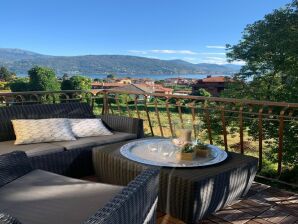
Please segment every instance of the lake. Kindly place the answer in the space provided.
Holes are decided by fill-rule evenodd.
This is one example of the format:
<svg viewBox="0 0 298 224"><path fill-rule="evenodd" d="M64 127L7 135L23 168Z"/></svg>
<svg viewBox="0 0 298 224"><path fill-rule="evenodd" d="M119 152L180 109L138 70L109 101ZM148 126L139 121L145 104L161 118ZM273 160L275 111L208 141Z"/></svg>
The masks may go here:
<svg viewBox="0 0 298 224"><path fill-rule="evenodd" d="M177 75L173 74L161 74L157 75L157 74L152 75L148 74L144 74L128 75L124 75L118 74L120 75L116 75L116 77L123 78L127 77L136 78L148 78L156 80L163 80L169 78L179 78L177 77L184 78L189 78L200 79L208 77L206 76L208 75L198 74L182 74ZM92 75L85 75L93 79L97 78L99 79L103 79L107 77L107 75L105 74L96 74Z"/></svg>
<svg viewBox="0 0 298 224"><path fill-rule="evenodd" d="M188 78L199 79L206 78L207 76L207 74L139 74L129 75L119 74L115 77L122 78L128 77L135 78L148 78L156 80L163 80L169 78L179 78L177 77L184 78ZM97 78L98 79L103 79L107 77L107 74L92 74L88 75L83 75L93 79ZM26 77L29 75L25 74L18 74L19 77ZM211 75L214 76L220 76L218 75Z"/></svg>

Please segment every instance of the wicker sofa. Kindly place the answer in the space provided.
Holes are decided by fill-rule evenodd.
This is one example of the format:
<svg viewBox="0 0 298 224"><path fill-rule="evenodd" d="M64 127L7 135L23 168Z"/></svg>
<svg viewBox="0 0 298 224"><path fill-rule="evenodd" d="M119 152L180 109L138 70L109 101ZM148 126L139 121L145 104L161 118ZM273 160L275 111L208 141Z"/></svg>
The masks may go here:
<svg viewBox="0 0 298 224"><path fill-rule="evenodd" d="M27 154L34 169L40 169L72 177L81 177L91 175L94 173L92 165L92 155L91 151L93 147L118 142L144 137L143 128L143 121L140 119L111 115L104 115L100 116L105 125L113 131L115 135L109 136L90 137L80 138L75 141L45 143L22 145L14 145L14 141L15 137L11 121L13 119L34 119L57 118L94 118L95 116L89 104L85 103L63 103L59 104L43 104L21 105L0 108L0 155L15 151L23 151Z"/></svg>
<svg viewBox="0 0 298 224"><path fill-rule="evenodd" d="M111 136L80 138L74 141L57 142L22 145L14 145L15 137L11 121L13 119L74 118L96 118L89 104L85 103L64 103L62 104L43 104L21 105L0 108L0 223L10 224L29 223L57 223L97 223L111 224L142 223L156 223L155 213L157 202L159 175L159 171L150 169L141 171L138 176L126 186L117 186L74 179L95 174L92 162L92 147L109 144L143 137L143 121L139 119L109 115L100 116L105 125L115 134Z"/></svg>
<svg viewBox="0 0 298 224"><path fill-rule="evenodd" d="M73 224L77 223L94 224L123 224L132 223L136 224L147 223L155 223L155 212L157 201L158 190L159 172L151 169L145 170L125 187L106 184L89 182L67 177L49 172L32 168L29 157L23 152L18 151L6 154L0 156L0 224L50 224L54 223L59 224Z"/></svg>

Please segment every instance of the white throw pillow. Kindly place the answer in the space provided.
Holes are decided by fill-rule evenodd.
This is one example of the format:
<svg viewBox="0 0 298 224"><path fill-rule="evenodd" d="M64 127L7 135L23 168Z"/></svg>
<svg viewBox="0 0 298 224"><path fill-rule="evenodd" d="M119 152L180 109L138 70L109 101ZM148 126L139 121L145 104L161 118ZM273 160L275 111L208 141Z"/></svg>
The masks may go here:
<svg viewBox="0 0 298 224"><path fill-rule="evenodd" d="M101 119L69 119L69 121L71 128L72 131L76 138L77 137L89 137L94 136L109 135L113 135L113 133L108 130L103 124Z"/></svg>
<svg viewBox="0 0 298 224"><path fill-rule="evenodd" d="M15 145L22 144L37 143L44 142L63 141L72 140L76 140L72 132L69 124L68 119L60 118L55 118L51 119L30 119L12 120L14 131L16 136Z"/></svg>

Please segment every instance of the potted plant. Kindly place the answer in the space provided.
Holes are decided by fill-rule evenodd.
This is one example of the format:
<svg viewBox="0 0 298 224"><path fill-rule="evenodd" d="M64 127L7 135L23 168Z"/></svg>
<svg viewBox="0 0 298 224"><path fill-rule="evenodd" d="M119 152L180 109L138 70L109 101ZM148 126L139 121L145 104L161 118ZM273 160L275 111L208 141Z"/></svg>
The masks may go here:
<svg viewBox="0 0 298 224"><path fill-rule="evenodd" d="M196 145L194 146L197 156L202 157L208 157L210 152L210 150L208 146L208 145L205 144L200 142L201 141L197 141Z"/></svg>
<svg viewBox="0 0 298 224"><path fill-rule="evenodd" d="M190 161L194 160L195 156L196 158L196 153L194 149L193 150L193 145L189 143L188 143L184 145L183 145L181 149L181 151L179 151L176 155L177 160L186 160Z"/></svg>

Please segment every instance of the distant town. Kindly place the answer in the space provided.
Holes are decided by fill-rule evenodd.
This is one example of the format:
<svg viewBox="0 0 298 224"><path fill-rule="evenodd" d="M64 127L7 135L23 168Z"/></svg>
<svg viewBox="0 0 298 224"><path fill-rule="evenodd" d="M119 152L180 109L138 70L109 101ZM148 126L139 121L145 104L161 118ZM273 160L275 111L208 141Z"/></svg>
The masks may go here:
<svg viewBox="0 0 298 224"><path fill-rule="evenodd" d="M226 84L232 80L228 77L224 76L208 76L202 79L188 78L169 78L162 80L157 81L152 79L146 78L126 78L108 77L104 80L100 80L94 79L91 85L92 91L95 95L99 91L106 89L121 91L129 91L140 92L140 94L149 93L171 94L178 95L194 95L199 89L203 89L207 91L212 96L219 96L224 89Z"/></svg>
<svg viewBox="0 0 298 224"><path fill-rule="evenodd" d="M138 92L142 95L150 94L185 95L210 96L220 96L220 93L227 87L227 83L232 82L231 76L214 76L208 75L201 78L197 76L195 77L160 77L160 79L152 79L149 74L147 77L124 77L111 73L100 78L91 77L87 75L70 75L66 73L62 76L58 76L53 69L46 67L36 66L28 70L28 77L23 77L17 76L15 72L13 72L2 66L0 69L0 91L5 92L43 91L76 90L85 90L90 91L95 94L102 90L115 90L121 92Z"/></svg>

